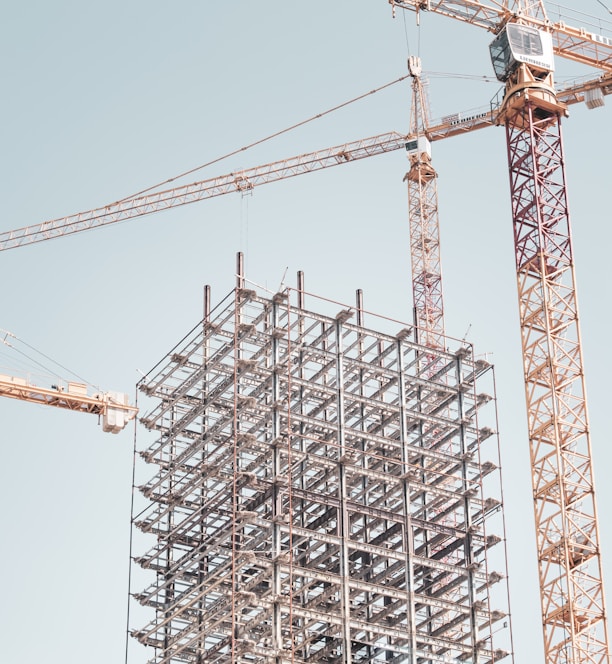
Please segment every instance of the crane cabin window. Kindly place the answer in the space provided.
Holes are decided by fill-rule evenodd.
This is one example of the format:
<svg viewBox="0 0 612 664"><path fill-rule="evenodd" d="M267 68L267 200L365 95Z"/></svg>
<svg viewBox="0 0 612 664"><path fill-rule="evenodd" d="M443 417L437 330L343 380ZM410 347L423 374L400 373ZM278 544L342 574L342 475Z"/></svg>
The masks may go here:
<svg viewBox="0 0 612 664"><path fill-rule="evenodd" d="M509 23L499 34L490 45L490 53L493 66L497 79L504 82L514 73L522 62L540 71L554 71L554 65L551 34L527 26Z"/></svg>
<svg viewBox="0 0 612 664"><path fill-rule="evenodd" d="M505 30L491 43L490 48L491 59L495 74L498 80L505 82L512 71L513 60L509 42Z"/></svg>
<svg viewBox="0 0 612 664"><path fill-rule="evenodd" d="M507 28L507 33L513 54L517 55L543 57L543 48L541 36L538 30L523 26L510 24Z"/></svg>

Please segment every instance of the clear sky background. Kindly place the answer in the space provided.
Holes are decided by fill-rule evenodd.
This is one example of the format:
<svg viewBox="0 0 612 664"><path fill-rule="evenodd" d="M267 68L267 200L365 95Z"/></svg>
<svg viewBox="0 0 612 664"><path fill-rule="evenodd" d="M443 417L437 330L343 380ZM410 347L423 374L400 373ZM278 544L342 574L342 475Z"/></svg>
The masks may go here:
<svg viewBox="0 0 612 664"><path fill-rule="evenodd" d="M0 230L8 230L107 204L208 161L405 74L407 54L421 54L434 118L485 105L497 92L488 58L488 33L425 13L417 30L413 13L393 17L385 0L300 3L272 0L262 3L129 0L100 3L34 1L3 4L0 45L2 81ZM134 394L134 384L201 318L202 286L211 283L214 302L234 287L235 251L245 251L248 278L273 290L304 269L307 290L351 304L356 288L363 288L366 308L397 319L412 320L404 153L398 152L264 186L249 197L226 196L134 221L0 254L1 326L97 385ZM104 435L95 418L5 399L0 402L2 461L0 473L1 537L0 569L2 661L56 664L124 662L133 431ZM449 335L467 339L496 366L505 489L516 662L542 661L531 489L504 130L492 128L433 144L433 160L438 172L446 321ZM610 104L601 110L574 107L563 125L605 572L612 585L610 401L611 348ZM198 174L202 179L392 130L407 131L410 106L409 81ZM0 373L29 371L22 355L0 348ZM604 19L607 13L597 0L566 0L566 5ZM581 67L558 61L558 79L590 73ZM129 662L141 664L147 656L132 646ZM587 20L567 13L567 23L578 25ZM55 379L31 375L41 386Z"/></svg>

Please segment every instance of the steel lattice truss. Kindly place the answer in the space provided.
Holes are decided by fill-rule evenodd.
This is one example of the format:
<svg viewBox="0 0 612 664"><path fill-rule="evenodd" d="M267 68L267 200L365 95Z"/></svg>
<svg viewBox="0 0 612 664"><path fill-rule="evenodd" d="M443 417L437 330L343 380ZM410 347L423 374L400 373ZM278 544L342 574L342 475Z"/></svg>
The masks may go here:
<svg viewBox="0 0 612 664"><path fill-rule="evenodd" d="M158 470L141 488L148 504L135 521L136 528L156 538L153 547L135 560L153 579L149 587L133 596L154 614L149 623L131 633L142 643L155 649L151 662L245 663L356 662L489 662L504 658L510 632L501 622L508 612L504 547L499 544L503 531L498 465L481 460L481 442L493 452L495 436L482 423L491 397L479 390L492 387L491 367L462 345L456 353L416 345L408 327L386 335L352 323L349 309L328 317L291 305L287 291L268 299L238 287L140 383L154 405L143 421L157 439L140 456ZM438 369L434 376L422 359L425 354Z"/></svg>
<svg viewBox="0 0 612 664"><path fill-rule="evenodd" d="M608 663L608 654L602 577L579 329L559 115L546 113L529 103L507 124L507 130L525 380L532 467L545 646L551 662L565 664Z"/></svg>
<svg viewBox="0 0 612 664"><path fill-rule="evenodd" d="M428 163L429 171L424 171L423 164L419 164L407 175L411 253L413 300L416 313L416 323L419 330L419 341L426 346L443 349L445 341L441 267L437 187L435 173Z"/></svg>

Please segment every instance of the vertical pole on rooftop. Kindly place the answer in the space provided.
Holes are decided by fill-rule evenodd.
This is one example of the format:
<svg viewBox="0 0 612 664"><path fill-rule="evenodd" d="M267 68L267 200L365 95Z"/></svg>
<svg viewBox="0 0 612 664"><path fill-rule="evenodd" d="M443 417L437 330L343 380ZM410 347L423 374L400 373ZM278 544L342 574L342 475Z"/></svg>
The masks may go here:
<svg viewBox="0 0 612 664"><path fill-rule="evenodd" d="M203 294L203 319L205 323L209 322L210 316L211 306L210 301L211 303L211 286L205 284Z"/></svg>
<svg viewBox="0 0 612 664"><path fill-rule="evenodd" d="M356 289L356 299L357 321L357 325L362 326L363 324L363 293L362 289Z"/></svg>
<svg viewBox="0 0 612 664"><path fill-rule="evenodd" d="M304 271L298 271L297 276L298 303L298 309L302 310L304 307Z"/></svg>
<svg viewBox="0 0 612 664"><path fill-rule="evenodd" d="M236 274L237 280L236 284L237 288L244 288L244 256L243 252L237 252L236 259Z"/></svg>

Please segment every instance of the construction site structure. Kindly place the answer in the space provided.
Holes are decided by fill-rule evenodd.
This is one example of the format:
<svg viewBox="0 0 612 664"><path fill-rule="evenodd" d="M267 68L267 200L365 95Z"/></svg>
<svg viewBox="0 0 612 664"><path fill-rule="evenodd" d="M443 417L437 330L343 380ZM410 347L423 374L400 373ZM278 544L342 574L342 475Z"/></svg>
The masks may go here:
<svg viewBox="0 0 612 664"><path fill-rule="evenodd" d="M437 663L513 661L512 651L493 372L488 362L476 358L470 344L448 340L450 350L417 344L413 326L366 314L383 332L365 326L362 300L352 308L316 298L318 312L306 308L302 274L297 288L263 296L248 288L240 272L236 288L211 311L209 288L205 292L205 317L138 385L151 405L141 420L150 432L139 461L148 478L139 487L144 506L136 505L133 523L136 539L150 548L133 556L141 575L148 576L148 587L132 591L133 598L148 610L149 623L131 629L133 637L152 650L151 664L193 662L210 664L381 663ZM423 356L438 368L432 376Z"/></svg>
<svg viewBox="0 0 612 664"><path fill-rule="evenodd" d="M489 4L476 0L388 0L395 7L442 14L496 33L491 52L497 75L507 85L503 102L489 111L464 118L447 117L438 128L430 128L427 138L441 138L499 123L506 127L512 200L516 262L530 446L545 653L548 664L609 664L610 660L591 454L565 178L561 123L566 104L583 100L591 109L602 105L612 86L612 38L592 30L549 19L542 1L511 0ZM53 220L0 235L0 251L102 226L226 193L251 191L255 186L404 147L407 139L399 134L388 134L184 186L123 199L101 208ZM553 53L599 70L599 77L556 92L552 79Z"/></svg>

